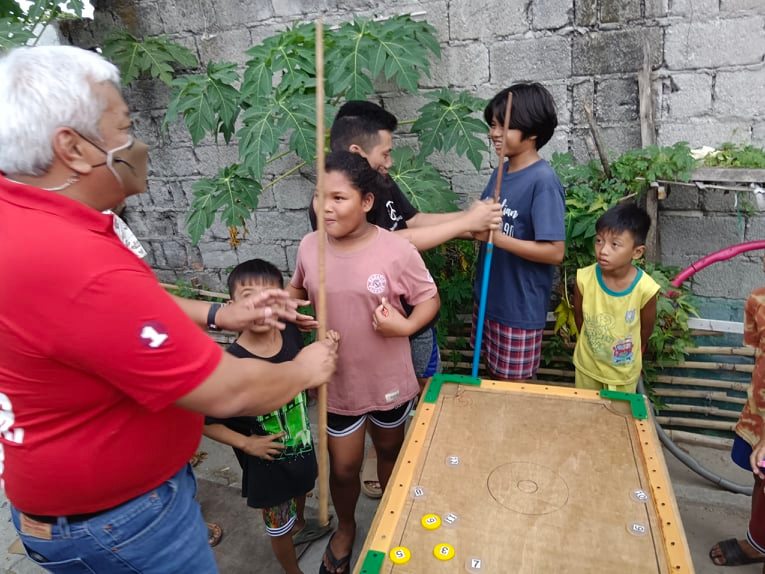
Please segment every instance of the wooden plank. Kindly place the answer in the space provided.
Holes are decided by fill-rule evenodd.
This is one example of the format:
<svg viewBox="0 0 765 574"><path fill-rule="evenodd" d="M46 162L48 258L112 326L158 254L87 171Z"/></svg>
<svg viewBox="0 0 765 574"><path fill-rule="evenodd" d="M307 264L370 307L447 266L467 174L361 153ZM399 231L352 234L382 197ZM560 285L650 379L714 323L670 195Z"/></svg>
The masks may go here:
<svg viewBox="0 0 765 574"><path fill-rule="evenodd" d="M481 558L485 572L687 572L693 572L686 540L661 451L651 420L637 421L631 417L627 403L600 399L594 391L484 380L480 388L445 384L432 410L420 418L420 407L372 525L355 572L360 574L367 551L374 550L385 555L380 574L465 573L468 557ZM444 518L450 512L458 516L454 525L427 531L420 523L424 515L432 513ZM398 566L387 557L390 549L403 545L411 551L411 560ZM455 558L441 562L432 555L435 545L446 542L454 547ZM649 495L645 503L636 502L629 494L639 488ZM630 535L629 527L636 522L646 529L646 536ZM415 497L411 492L415 486L421 486L425 496ZM459 465L447 465L450 456L459 456ZM609 480L592 480L607 475Z"/></svg>
<svg viewBox="0 0 765 574"><path fill-rule="evenodd" d="M733 431L737 422L718 421L714 421L697 418L688 418L669 416L657 416L656 421L663 426L676 426L692 428L702 428L716 430Z"/></svg>
<svg viewBox="0 0 765 574"><path fill-rule="evenodd" d="M765 182L765 169L727 168L713 168L705 167L695 169L691 175L691 181L714 182L732 182L755 183L761 183Z"/></svg>
<svg viewBox="0 0 765 574"><path fill-rule="evenodd" d="M727 389L746 393L750 385L749 381L734 381L688 377L669 375L658 375L654 378L656 383L688 386L697 386L714 388Z"/></svg>
<svg viewBox="0 0 765 574"><path fill-rule="evenodd" d="M702 399L706 401L713 401L730 403L738 405L746 405L747 399L743 397L732 397L721 391L715 391L679 389L653 388L652 393L657 396L693 399ZM739 413L740 408L735 412Z"/></svg>
<svg viewBox="0 0 765 574"><path fill-rule="evenodd" d="M656 144L656 139L654 102L651 77L650 56L650 50L647 40L644 40L643 51L643 65L638 75L639 103L639 110L641 133L641 142L643 148ZM652 182L648 182L651 184L646 193L646 210L652 223L647 233L645 255L647 260L653 262L658 261L660 256L659 247L658 189Z"/></svg>
<svg viewBox="0 0 765 574"><path fill-rule="evenodd" d="M740 413L740 409L730 410L720 408L703 406L672 403L666 403L659 409L661 414L666 414L668 411L677 412L698 414L702 414L706 416L711 416L727 418L738 420Z"/></svg>

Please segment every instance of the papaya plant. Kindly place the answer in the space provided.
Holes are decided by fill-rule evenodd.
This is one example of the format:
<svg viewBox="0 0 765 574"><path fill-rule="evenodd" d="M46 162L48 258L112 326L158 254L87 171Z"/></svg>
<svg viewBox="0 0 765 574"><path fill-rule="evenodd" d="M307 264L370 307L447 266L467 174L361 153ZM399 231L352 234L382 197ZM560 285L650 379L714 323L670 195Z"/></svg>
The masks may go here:
<svg viewBox="0 0 765 574"><path fill-rule="evenodd" d="M206 137L237 142L239 159L236 165L223 167L215 177L199 179L193 186L194 196L186 227L196 243L217 218L229 227L233 245L257 205L261 192L283 178L313 164L316 153L315 81L315 24L299 24L267 39L247 50L248 58L241 79L234 64L211 61L202 73L183 75L172 80L173 93L167 112L165 124L182 118L196 146ZM416 93L421 79L430 74L431 58L440 58L440 48L432 25L412 20L406 15L379 21L359 18L324 31L326 73L325 125L329 126L338 105L347 100L370 98L378 81L392 83L404 93ZM397 148L391 175L417 208L426 211L456 209L456 196L448 182L427 159L433 152L453 152L466 158L479 170L487 149L484 124L474 115L483 109L486 102L469 94L441 90L425 95L429 100L409 122L419 146ZM286 157L295 158L292 166L268 181L267 164Z"/></svg>

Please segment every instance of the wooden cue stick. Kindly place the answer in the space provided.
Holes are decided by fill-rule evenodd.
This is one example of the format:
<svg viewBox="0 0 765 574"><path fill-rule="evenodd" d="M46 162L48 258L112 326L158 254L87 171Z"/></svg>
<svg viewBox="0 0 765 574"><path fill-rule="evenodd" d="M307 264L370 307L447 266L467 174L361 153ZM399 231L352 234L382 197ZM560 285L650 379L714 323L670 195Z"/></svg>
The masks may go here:
<svg viewBox="0 0 765 574"><path fill-rule="evenodd" d="M489 280L494 247L493 242L493 230L490 230L484 256L476 329L474 352L471 373L472 378L477 378L480 366L480 360L488 293ZM503 173L507 131L509 130L510 117L512 106L512 92L508 92L507 100L503 125L504 129L500 147L500 159L497 171L494 198L494 202L499 202Z"/></svg>
<svg viewBox="0 0 765 574"><path fill-rule="evenodd" d="M507 132L509 128L510 119L512 107L512 92L508 92L505 114L503 125L503 135L500 153L500 161L497 178L495 185L494 196L494 201L498 203L500 199L503 170L505 158L506 138ZM490 230L488 243L493 243L493 234L494 230ZM508 163L508 171L509 169L509 161Z"/></svg>
<svg viewBox="0 0 765 574"><path fill-rule="evenodd" d="M325 222L322 215L325 198L324 179L325 181L324 126L324 65L323 22L320 17L316 22L316 140L317 161L316 159L318 210L317 208L318 254L319 286L316 307L318 325L318 340L325 340L327 333L326 291L325 282L326 271L325 264L325 253L326 235ZM318 467L319 489L319 523L323 526L329 524L329 512L328 508L329 494L328 446L327 431L327 388L324 384L319 387L318 396Z"/></svg>

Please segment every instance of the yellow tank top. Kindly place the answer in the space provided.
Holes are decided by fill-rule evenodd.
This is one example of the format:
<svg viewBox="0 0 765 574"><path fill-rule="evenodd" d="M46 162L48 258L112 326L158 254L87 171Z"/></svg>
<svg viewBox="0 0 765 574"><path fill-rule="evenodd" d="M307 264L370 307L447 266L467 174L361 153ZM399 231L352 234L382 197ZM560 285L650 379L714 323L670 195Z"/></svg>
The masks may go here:
<svg viewBox="0 0 765 574"><path fill-rule="evenodd" d="M579 371L591 378L608 385L624 385L636 382L640 375L642 366L640 313L645 304L660 291L660 286L647 274L639 268L631 285L622 292L614 292L603 283L600 267L596 264L577 270L577 285L583 301L583 325L574 353L574 364Z"/></svg>

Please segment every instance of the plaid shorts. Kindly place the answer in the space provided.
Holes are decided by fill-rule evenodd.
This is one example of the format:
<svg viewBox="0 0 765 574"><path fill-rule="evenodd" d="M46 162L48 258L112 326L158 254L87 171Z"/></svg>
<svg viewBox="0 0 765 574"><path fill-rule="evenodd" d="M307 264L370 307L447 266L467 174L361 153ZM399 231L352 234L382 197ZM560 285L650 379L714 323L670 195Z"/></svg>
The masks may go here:
<svg viewBox="0 0 765 574"><path fill-rule="evenodd" d="M510 380L530 379L534 376L540 364L543 329L531 330L510 327L489 319L485 319L482 344L488 370L493 377ZM476 330L478 309L474 305L471 334L471 346L475 347Z"/></svg>

